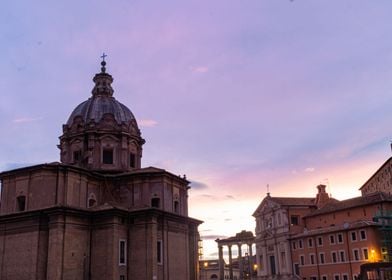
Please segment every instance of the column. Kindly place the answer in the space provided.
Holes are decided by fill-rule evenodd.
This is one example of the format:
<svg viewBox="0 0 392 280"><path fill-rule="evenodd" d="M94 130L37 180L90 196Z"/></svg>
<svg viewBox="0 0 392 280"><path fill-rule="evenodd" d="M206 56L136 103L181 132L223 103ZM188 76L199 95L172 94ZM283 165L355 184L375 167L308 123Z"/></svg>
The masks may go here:
<svg viewBox="0 0 392 280"><path fill-rule="evenodd" d="M238 249L238 259L239 267L240 279L243 279L243 263L242 256L241 245L242 245L240 242L238 245L237 243Z"/></svg>
<svg viewBox="0 0 392 280"><path fill-rule="evenodd" d="M218 246L219 250L219 280L224 280L224 266L223 253L223 249L222 245L220 245Z"/></svg>
<svg viewBox="0 0 392 280"><path fill-rule="evenodd" d="M254 279L253 274L254 270L253 269L254 265L253 256L252 247L252 243L250 243L249 245L248 243L249 253L249 267L250 279Z"/></svg>
<svg viewBox="0 0 392 280"><path fill-rule="evenodd" d="M231 246L233 245L228 245L229 255L229 279L232 280L233 280L233 274L232 259L232 253Z"/></svg>

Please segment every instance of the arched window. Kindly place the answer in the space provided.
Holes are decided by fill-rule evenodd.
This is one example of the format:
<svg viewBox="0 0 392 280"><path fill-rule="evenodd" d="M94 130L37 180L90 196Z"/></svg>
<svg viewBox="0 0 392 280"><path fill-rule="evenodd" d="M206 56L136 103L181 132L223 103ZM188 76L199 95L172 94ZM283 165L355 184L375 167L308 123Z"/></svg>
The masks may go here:
<svg viewBox="0 0 392 280"><path fill-rule="evenodd" d="M96 194L91 193L89 196L87 206L89 207L87 208L93 207L97 205L97 201L95 195Z"/></svg>
<svg viewBox="0 0 392 280"><path fill-rule="evenodd" d="M94 207L96 204L96 200L94 198L90 198L88 202L88 207L91 208L89 207Z"/></svg>
<svg viewBox="0 0 392 280"><path fill-rule="evenodd" d="M174 201L174 211L175 213L179 213L179 201L175 200L177 201Z"/></svg>
<svg viewBox="0 0 392 280"><path fill-rule="evenodd" d="M25 211L26 205L26 197L23 195L17 197L17 211Z"/></svg>
<svg viewBox="0 0 392 280"><path fill-rule="evenodd" d="M160 198L156 197L155 197L151 199L151 207L158 208L160 208Z"/></svg>
<svg viewBox="0 0 392 280"><path fill-rule="evenodd" d="M218 276L216 274L212 274L210 278L211 279L218 279Z"/></svg>
<svg viewBox="0 0 392 280"><path fill-rule="evenodd" d="M73 162L76 163L80 162L82 159L82 154L81 150L75 150L73 153Z"/></svg>
<svg viewBox="0 0 392 280"><path fill-rule="evenodd" d="M134 153L130 153L130 158L128 159L130 159L129 163L131 168L135 168L136 166L136 155Z"/></svg>

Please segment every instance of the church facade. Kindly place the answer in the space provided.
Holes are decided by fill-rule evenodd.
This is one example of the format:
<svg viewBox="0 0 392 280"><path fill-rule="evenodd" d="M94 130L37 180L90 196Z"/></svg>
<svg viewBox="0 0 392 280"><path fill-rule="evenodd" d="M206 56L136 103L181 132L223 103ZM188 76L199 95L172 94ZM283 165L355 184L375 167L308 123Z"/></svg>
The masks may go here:
<svg viewBox="0 0 392 280"><path fill-rule="evenodd" d="M0 173L2 185L0 216L0 279L37 279L64 280L68 279L171 280L198 280L198 225L202 222L188 216L188 197L189 181L157 167L141 167L143 139L134 116L128 108L113 97L112 76L108 74L103 60L101 72L95 75L92 96L74 109L63 129L59 145L61 162L50 163L27 167Z"/></svg>

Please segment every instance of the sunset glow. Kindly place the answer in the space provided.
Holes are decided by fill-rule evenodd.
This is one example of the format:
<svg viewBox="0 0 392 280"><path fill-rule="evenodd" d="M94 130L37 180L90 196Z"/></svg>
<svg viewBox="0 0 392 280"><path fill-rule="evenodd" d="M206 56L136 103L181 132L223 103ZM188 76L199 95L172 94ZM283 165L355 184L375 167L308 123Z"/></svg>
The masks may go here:
<svg viewBox="0 0 392 280"><path fill-rule="evenodd" d="M0 167L1 171L38 163L59 161L58 138L72 109L91 95L93 75L99 71L100 56L103 51L107 53L107 70L113 77L114 97L131 109L138 121L144 140L142 165L164 168L175 174L185 174L192 183L189 198L190 216L204 221L199 229L204 242L204 258L215 258L217 253L215 238L231 236L242 230L254 231L255 223L252 215L267 192L267 185L272 196L316 196L316 184L325 183L328 191L336 200L358 196L360 186L391 156L390 143L392 136L392 27L390 18L391 0L369 1L307 0L283 1L167 1L41 1L39 5L32 1L13 1L3 5L0 14L0 51L2 55L0 87L1 92L0 113Z"/></svg>

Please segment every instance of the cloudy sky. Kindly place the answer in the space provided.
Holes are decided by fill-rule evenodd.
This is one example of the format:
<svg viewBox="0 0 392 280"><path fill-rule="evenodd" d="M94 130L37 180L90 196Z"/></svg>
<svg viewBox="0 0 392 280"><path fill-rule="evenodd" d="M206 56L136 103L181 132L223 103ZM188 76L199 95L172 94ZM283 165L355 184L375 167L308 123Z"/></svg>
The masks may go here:
<svg viewBox="0 0 392 280"><path fill-rule="evenodd" d="M130 108L137 118L145 140L143 165L164 168L176 174L186 174L194 186L190 192L190 214L204 221L200 231L205 240L205 257L212 258L216 250L213 240L218 237L233 235L243 229L254 230L254 221L251 215L267 192L267 183L272 196L314 196L318 183L325 183L333 197L342 199L359 195L358 189L375 170L391 155L390 144L392 137L392 1L324 0L291 0L135 1L7 1L0 9L0 91L0 171L20 166L59 160L58 141L62 128L74 107L89 97L93 86L92 77L98 70L102 52L107 53L108 71L114 78L115 97Z"/></svg>

